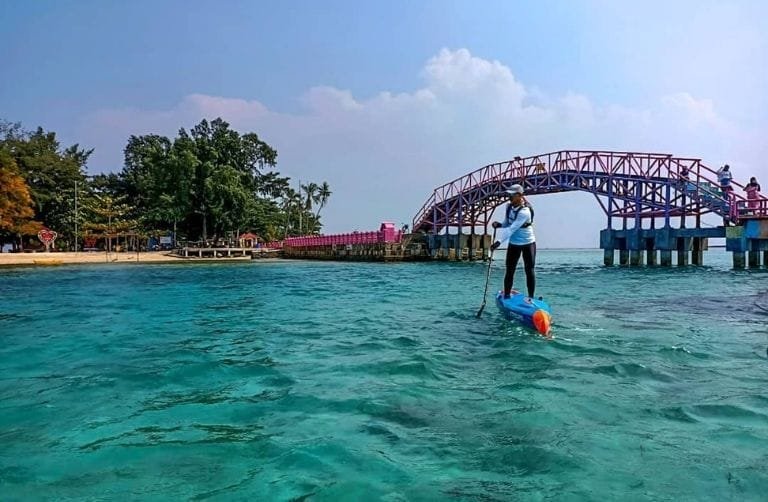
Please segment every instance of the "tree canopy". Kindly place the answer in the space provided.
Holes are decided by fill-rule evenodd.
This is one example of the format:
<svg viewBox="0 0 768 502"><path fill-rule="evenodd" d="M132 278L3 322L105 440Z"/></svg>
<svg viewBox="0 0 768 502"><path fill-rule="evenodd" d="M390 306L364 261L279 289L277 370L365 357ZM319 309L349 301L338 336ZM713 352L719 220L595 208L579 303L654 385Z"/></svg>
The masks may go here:
<svg viewBox="0 0 768 502"><path fill-rule="evenodd" d="M129 137L124 152L124 165L120 171L91 177L85 175L86 164L93 150L82 149L76 144L63 149L53 133L40 128L30 133L19 125L0 121L0 146L3 189L0 193L0 240L30 232L30 223L36 221L58 232L61 240L72 246L88 232L105 233L128 230L145 234L173 231L190 240L228 237L237 232L254 231L266 240L320 232L320 213L331 194L328 182L310 182L294 191L288 178L275 171L277 151L253 133L239 134L220 118L211 121L203 120L189 130L181 128L175 138L152 134ZM14 214L8 211L2 207L13 207ZM77 195L79 207L74 204Z"/></svg>
<svg viewBox="0 0 768 502"><path fill-rule="evenodd" d="M66 241L73 236L72 194L75 181L84 181L84 167L92 151L81 149L77 144L62 149L54 132L47 132L40 128L32 132L26 131L17 123L0 122L0 149L14 162L4 161L5 166L15 164L19 174L23 179L32 202L33 215L32 220L56 230ZM24 235L35 234L40 225L27 223L12 230L0 230L0 244L9 240L20 239Z"/></svg>
<svg viewBox="0 0 768 502"><path fill-rule="evenodd" d="M33 220L35 214L29 188L19 171L14 159L7 150L0 149L0 233L14 235L37 232L42 226Z"/></svg>

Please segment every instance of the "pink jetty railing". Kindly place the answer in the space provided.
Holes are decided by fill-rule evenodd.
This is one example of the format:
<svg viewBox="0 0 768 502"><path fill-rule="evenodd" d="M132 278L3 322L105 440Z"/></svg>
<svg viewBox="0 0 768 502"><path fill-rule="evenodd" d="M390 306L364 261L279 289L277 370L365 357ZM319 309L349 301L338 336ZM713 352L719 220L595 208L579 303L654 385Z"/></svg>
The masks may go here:
<svg viewBox="0 0 768 502"><path fill-rule="evenodd" d="M394 223L383 222L379 231L357 232L328 235L320 235L293 237L287 238L281 241L268 242L265 246L270 249L281 249L285 247L307 247L341 245L359 245L385 243L398 243L402 241L403 232L395 229Z"/></svg>

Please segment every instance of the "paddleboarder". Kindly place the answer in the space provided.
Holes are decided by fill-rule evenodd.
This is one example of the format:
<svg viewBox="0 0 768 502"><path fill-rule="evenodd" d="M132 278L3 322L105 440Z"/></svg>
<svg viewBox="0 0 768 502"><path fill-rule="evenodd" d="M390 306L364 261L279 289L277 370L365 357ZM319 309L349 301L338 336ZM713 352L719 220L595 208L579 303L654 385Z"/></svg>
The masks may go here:
<svg viewBox="0 0 768 502"><path fill-rule="evenodd" d="M506 259L506 271L504 281L504 298L509 298L512 288L515 270L522 254L528 295L532 299L535 293L535 264L536 246L534 232L532 226L534 214L533 209L524 198L524 189L520 184L514 184L506 192L509 196L509 203L506 209L504 222L494 221L492 225L494 229L503 228L509 234ZM502 244L499 240L492 244L492 249L496 249Z"/></svg>

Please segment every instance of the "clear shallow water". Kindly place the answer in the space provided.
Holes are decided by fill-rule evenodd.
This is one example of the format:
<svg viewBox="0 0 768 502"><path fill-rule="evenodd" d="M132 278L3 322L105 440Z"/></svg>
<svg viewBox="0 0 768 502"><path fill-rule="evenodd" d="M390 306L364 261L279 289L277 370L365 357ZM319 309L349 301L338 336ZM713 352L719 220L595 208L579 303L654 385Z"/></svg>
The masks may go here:
<svg viewBox="0 0 768 502"><path fill-rule="evenodd" d="M56 499L328 500L645 500L763 500L768 486L767 313L754 304L768 305L766 272L731 272L730 255L716 249L705 254L706 267L678 269L604 269L600 251L539 251L539 291L554 307L555 339L549 342L501 318L490 296L482 319L475 319L484 284L485 264L381 264L296 262L223 264L93 266L0 269L0 484L3 500ZM491 292L501 284L503 269L495 263Z"/></svg>

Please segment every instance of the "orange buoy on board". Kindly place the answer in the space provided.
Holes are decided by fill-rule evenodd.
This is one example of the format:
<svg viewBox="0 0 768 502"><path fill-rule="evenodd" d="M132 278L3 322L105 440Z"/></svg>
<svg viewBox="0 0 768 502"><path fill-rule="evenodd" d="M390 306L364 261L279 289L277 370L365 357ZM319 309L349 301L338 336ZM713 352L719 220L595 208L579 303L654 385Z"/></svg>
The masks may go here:
<svg viewBox="0 0 768 502"><path fill-rule="evenodd" d="M538 332L545 336L549 335L551 327L551 318L550 314L546 311L542 309L538 309L533 313L532 317L532 321L535 328Z"/></svg>

